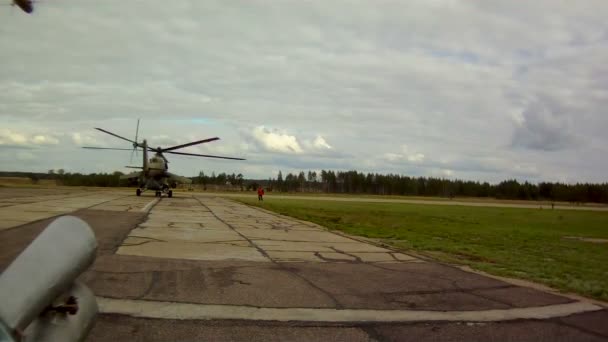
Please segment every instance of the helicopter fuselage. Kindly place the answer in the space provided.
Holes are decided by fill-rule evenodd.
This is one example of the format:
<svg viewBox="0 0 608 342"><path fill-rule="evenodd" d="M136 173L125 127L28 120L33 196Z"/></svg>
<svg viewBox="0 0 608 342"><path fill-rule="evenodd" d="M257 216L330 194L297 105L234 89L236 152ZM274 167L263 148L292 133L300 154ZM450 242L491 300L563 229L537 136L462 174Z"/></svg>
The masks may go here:
<svg viewBox="0 0 608 342"><path fill-rule="evenodd" d="M148 164L148 176L151 177L160 177L165 176L168 169L168 165L167 164L162 157L163 156L155 155L153 157L149 159Z"/></svg>
<svg viewBox="0 0 608 342"><path fill-rule="evenodd" d="M163 191L169 189L169 185L166 182L166 177L151 177L144 179L143 185L142 183L140 187L148 190Z"/></svg>

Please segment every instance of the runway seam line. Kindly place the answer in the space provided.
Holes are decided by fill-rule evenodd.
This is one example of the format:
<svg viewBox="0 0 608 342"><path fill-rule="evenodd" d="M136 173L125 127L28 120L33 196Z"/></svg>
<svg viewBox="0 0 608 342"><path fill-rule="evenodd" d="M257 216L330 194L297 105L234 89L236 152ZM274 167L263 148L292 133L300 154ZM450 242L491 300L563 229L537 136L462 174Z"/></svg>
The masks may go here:
<svg viewBox="0 0 608 342"><path fill-rule="evenodd" d="M141 212L148 213L160 202L161 198L155 198L155 199L146 204L141 210Z"/></svg>

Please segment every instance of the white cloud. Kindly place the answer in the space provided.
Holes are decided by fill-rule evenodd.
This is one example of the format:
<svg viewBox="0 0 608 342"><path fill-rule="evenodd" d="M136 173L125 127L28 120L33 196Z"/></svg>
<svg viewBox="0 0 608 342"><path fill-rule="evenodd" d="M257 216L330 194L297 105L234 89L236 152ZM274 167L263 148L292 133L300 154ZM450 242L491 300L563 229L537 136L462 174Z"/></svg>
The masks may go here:
<svg viewBox="0 0 608 342"><path fill-rule="evenodd" d="M415 153L411 155L408 155L407 157L408 161L413 162L420 162L424 160L425 156L424 154L420 153Z"/></svg>
<svg viewBox="0 0 608 342"><path fill-rule="evenodd" d="M453 170L440 168L433 168L429 170L429 174L428 175L433 177L440 178L452 178L455 176L455 172Z"/></svg>
<svg viewBox="0 0 608 342"><path fill-rule="evenodd" d="M414 163L422 163L425 159L425 154L418 152L412 152L407 145L401 145L401 153L385 153L384 158L392 162L399 162L404 161Z"/></svg>
<svg viewBox="0 0 608 342"><path fill-rule="evenodd" d="M394 153L385 153L384 156L386 159L392 162L398 161L402 159L403 157L403 155Z"/></svg>
<svg viewBox="0 0 608 342"><path fill-rule="evenodd" d="M0 129L0 145L11 146L15 146L30 147L33 145L55 145L59 144L59 140L51 135L36 134L32 135L26 133L22 133L9 129Z"/></svg>
<svg viewBox="0 0 608 342"><path fill-rule="evenodd" d="M329 145L323 137L319 135L320 136L317 136L313 142L313 146L318 149L332 149L332 146Z"/></svg>
<svg viewBox="0 0 608 342"><path fill-rule="evenodd" d="M55 145L59 144L59 140L51 136L39 135L35 135L31 140L34 144L41 145Z"/></svg>
<svg viewBox="0 0 608 342"><path fill-rule="evenodd" d="M92 146L103 147L107 146L105 143L97 139L90 134L88 133L75 132L71 134L72 142L77 145L80 146Z"/></svg>
<svg viewBox="0 0 608 342"><path fill-rule="evenodd" d="M253 137L261 146L270 151L285 153L302 153L303 151L296 137L277 130L270 130L262 126L258 126L253 131Z"/></svg>
<svg viewBox="0 0 608 342"><path fill-rule="evenodd" d="M20 133L7 129L0 129L0 145L26 145L28 141L28 138L24 135Z"/></svg>

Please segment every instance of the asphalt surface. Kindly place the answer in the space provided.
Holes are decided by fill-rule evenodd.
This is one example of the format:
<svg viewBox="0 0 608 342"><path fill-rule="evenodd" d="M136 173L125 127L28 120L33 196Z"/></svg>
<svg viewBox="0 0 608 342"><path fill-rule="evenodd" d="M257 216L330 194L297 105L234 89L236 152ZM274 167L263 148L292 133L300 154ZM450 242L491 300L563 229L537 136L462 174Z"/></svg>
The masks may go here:
<svg viewBox="0 0 608 342"><path fill-rule="evenodd" d="M608 341L608 310L598 305L497 280L373 245L360 240L334 234L312 223L295 220L245 206L223 198L178 193L174 198L135 197L129 192L103 191L87 192L62 188L50 190L0 188L0 271L57 215L70 214L82 218L94 229L99 245L97 261L81 278L97 295L101 313L88 341L421 341Z"/></svg>

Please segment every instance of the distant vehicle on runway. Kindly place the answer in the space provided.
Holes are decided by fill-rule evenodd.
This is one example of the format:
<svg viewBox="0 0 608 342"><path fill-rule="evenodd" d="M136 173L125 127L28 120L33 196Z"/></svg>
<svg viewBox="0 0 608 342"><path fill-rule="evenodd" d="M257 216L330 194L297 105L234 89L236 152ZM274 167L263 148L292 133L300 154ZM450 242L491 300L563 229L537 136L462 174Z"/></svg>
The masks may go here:
<svg viewBox="0 0 608 342"><path fill-rule="evenodd" d="M99 128L95 128L100 131L131 143L132 143L133 149L96 147L91 147L87 146L82 148L88 149L107 150L132 150L132 155L137 152L138 147L143 150L143 166L127 166L127 168L141 169L142 170L121 176L121 179L127 179L137 182L138 186L136 193L137 197L147 190L155 190L158 198L164 193L169 197L172 197L173 193L171 189L176 187L178 183L191 183L191 180L185 177L176 175L168 172L168 161L163 153L171 154L212 158L235 160L246 160L242 158L198 154L174 151L187 147L219 140L217 137L210 138L165 148L159 147L155 148L149 147L147 141L138 142L139 119L138 121L134 140L123 137L109 131ZM148 158L148 151L155 153L152 158Z"/></svg>

